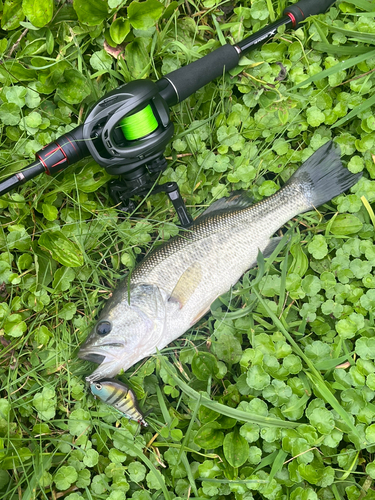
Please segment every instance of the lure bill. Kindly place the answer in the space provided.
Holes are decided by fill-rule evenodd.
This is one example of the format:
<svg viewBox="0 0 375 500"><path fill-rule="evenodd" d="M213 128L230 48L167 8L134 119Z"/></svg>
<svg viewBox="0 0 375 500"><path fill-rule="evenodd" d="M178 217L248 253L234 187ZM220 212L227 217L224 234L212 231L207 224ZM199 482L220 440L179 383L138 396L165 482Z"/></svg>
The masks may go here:
<svg viewBox="0 0 375 500"><path fill-rule="evenodd" d="M90 383L91 393L105 403L113 407L119 411L125 416L130 419L136 421L140 424L145 427L148 425L143 416L140 410L134 393L124 384L115 380L103 380Z"/></svg>

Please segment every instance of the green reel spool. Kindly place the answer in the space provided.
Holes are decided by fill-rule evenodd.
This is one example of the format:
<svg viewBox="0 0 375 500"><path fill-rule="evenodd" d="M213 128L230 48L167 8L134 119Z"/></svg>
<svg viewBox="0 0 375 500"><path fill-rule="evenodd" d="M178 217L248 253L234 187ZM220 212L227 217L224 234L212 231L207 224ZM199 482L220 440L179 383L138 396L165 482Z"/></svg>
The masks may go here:
<svg viewBox="0 0 375 500"><path fill-rule="evenodd" d="M122 119L119 123L126 139L130 141L140 139L148 135L154 131L158 128L158 123L156 118L150 105L148 105L140 111L133 114Z"/></svg>

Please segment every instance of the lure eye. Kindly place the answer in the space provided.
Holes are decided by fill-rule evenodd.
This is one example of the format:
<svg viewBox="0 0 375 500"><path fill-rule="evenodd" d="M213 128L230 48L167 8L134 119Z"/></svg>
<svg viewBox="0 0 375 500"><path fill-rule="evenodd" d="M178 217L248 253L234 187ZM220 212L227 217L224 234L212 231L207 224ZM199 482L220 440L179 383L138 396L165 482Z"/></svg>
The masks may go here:
<svg viewBox="0 0 375 500"><path fill-rule="evenodd" d="M97 383L96 382L95 387L97 390L101 390L102 389L102 385L99 383Z"/></svg>
<svg viewBox="0 0 375 500"><path fill-rule="evenodd" d="M99 322L96 328L96 331L99 335L104 336L110 333L112 326L110 322L105 320Z"/></svg>

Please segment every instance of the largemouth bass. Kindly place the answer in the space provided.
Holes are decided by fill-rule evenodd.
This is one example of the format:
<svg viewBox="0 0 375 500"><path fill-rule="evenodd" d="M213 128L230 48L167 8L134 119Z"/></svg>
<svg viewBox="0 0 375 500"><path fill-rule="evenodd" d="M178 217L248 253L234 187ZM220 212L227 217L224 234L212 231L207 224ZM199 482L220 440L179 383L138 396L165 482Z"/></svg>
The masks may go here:
<svg viewBox="0 0 375 500"><path fill-rule="evenodd" d="M105 403L115 408L125 416L130 419L136 421L140 424L145 427L148 425L143 416L139 408L135 395L126 385L119 381L115 380L103 380L90 383L90 387L92 394L100 399Z"/></svg>
<svg viewBox="0 0 375 500"><path fill-rule="evenodd" d="M339 152L332 142L328 142L312 155L292 176L277 193L251 206L246 196L236 195L213 203L184 233L173 238L153 251L136 267L131 276L129 289L126 283L119 286L105 306L93 330L80 350L79 357L102 364L86 379L90 382L115 375L122 369L126 370L137 362L161 349L184 333L209 311L210 306L216 298L230 289L246 271L255 265L259 250L267 258L272 252L280 239L270 238L284 224L297 215L319 206L342 193L357 182L361 174L354 175L341 165Z"/></svg>

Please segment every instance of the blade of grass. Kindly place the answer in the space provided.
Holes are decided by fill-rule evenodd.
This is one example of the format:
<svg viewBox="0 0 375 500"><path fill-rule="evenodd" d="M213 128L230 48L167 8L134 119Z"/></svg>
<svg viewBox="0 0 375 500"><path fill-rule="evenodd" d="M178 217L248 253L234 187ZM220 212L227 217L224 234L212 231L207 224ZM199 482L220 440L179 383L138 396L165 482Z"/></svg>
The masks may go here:
<svg viewBox="0 0 375 500"><path fill-rule="evenodd" d="M191 487L195 495L198 496L198 492L197 488L192 471L190 465L189 461L185 452L186 451L183 451L181 456L183 464L187 473L188 479Z"/></svg>
<svg viewBox="0 0 375 500"><path fill-rule="evenodd" d="M253 473L255 473L260 470L272 464L276 458L278 454L278 452L276 449L275 451L261 460L261 461L255 469Z"/></svg>
<svg viewBox="0 0 375 500"><path fill-rule="evenodd" d="M348 15L364 17L375 17L375 11L370 11L372 12L362 12L352 13L348 13Z"/></svg>
<svg viewBox="0 0 375 500"><path fill-rule="evenodd" d="M229 312L226 311L224 312L213 310L211 308L211 313L214 318L219 319L223 319L224 316L227 320L233 320L241 318L249 315L253 310L255 305L255 301L253 299L249 305L242 309L238 309L237 311Z"/></svg>
<svg viewBox="0 0 375 500"><path fill-rule="evenodd" d="M188 447L185 447L185 451L191 453L196 453L196 454L205 458L211 459L220 459L220 457L218 454L210 453L204 453L200 452ZM164 442L158 442L156 441L152 443L153 448L154 447L161 448L173 448L180 449L181 445L176 443Z"/></svg>
<svg viewBox="0 0 375 500"><path fill-rule="evenodd" d="M281 275L280 290L278 309L277 311L279 317L282 315L284 306L285 305L286 287L286 281L288 265L287 267L286 263L283 267ZM283 262L287 263L288 261L289 252L288 249L285 256L285 261Z"/></svg>
<svg viewBox="0 0 375 500"><path fill-rule="evenodd" d="M315 366L317 370L330 370L343 363L352 357L349 353L348 355L344 355L338 358L333 359L325 360L315 363Z"/></svg>
<svg viewBox="0 0 375 500"><path fill-rule="evenodd" d="M317 81L334 74L340 71L347 69L360 63L367 60L367 59L375 56L375 50L362 54L339 63L308 78L302 82L292 87L290 90L291 91L311 83Z"/></svg>
<svg viewBox="0 0 375 500"><path fill-rule="evenodd" d="M161 362L168 373L171 376L182 391L194 400L198 400L199 396L201 396L201 403L202 405L219 413L230 417L239 420L252 423L255 423L263 427L270 427L293 428L297 427L299 423L285 421L270 417L261 417L255 414L254 414L226 406L216 401L214 401L200 394L179 378L175 373L170 363L162 357L160 357Z"/></svg>
<svg viewBox="0 0 375 500"><path fill-rule="evenodd" d="M166 424L170 424L172 420L165 403L163 396L159 387L158 385L156 388L159 406L162 412L164 420L165 420Z"/></svg>
<svg viewBox="0 0 375 500"><path fill-rule="evenodd" d="M22 496L22 500L32 500L36 498L36 489L42 476L45 471L48 471L51 465L53 456L51 453L47 456L42 458L38 451L37 451L33 465L34 472L29 481L28 480L28 485Z"/></svg>
<svg viewBox="0 0 375 500"><path fill-rule="evenodd" d="M362 441L359 433L352 421L349 414L346 411L340 404L319 374L319 377L308 372L305 373L311 381L315 388L326 402L335 410L359 441ZM364 447L367 443L363 443Z"/></svg>
<svg viewBox="0 0 375 500"><path fill-rule="evenodd" d="M211 478L203 478L199 477L201 478L197 478L197 480L202 481L213 482L227 484L246 484L251 483L264 484L268 482L267 480L263 480L257 479L258 480L244 479L239 479L235 480L225 479L219 478L221 479ZM200 500L203 497L199 497ZM189 499L192 500L194 499Z"/></svg>
<svg viewBox="0 0 375 500"><path fill-rule="evenodd" d="M271 482L277 472L278 473L282 468L287 454L284 450L280 449L277 454L276 458L273 463L272 466L268 480Z"/></svg>
<svg viewBox="0 0 375 500"><path fill-rule="evenodd" d="M369 215L373 225L375 228L375 215L373 210L370 204L364 195L361 198L362 203L363 203Z"/></svg>
<svg viewBox="0 0 375 500"><path fill-rule="evenodd" d="M323 41L324 43L328 44L328 41L323 30L318 22L317 23L313 15L313 17L311 19L320 37Z"/></svg>
<svg viewBox="0 0 375 500"><path fill-rule="evenodd" d="M313 44L314 49L331 54L335 54L339 56L348 55L354 56L357 55L368 53L368 47L362 46L354 46L346 45L342 46L329 44L321 42L316 42L318 43Z"/></svg>
<svg viewBox="0 0 375 500"><path fill-rule="evenodd" d="M222 45L226 45L226 43L225 38L223 34L220 26L218 22L217 21L216 16L212 15L212 18L216 29L216 33L218 37L221 44Z"/></svg>
<svg viewBox="0 0 375 500"><path fill-rule="evenodd" d="M350 120L356 116L360 113L366 110L371 107L375 104L375 93L373 96L367 99L350 111L347 115L337 122L330 127L333 128L340 126L349 120Z"/></svg>
<svg viewBox="0 0 375 500"><path fill-rule="evenodd" d="M216 112L208 118L204 120L199 121L199 123L192 126L180 133L174 136L174 140L179 139L180 139L198 129L205 124L216 118L219 114L219 112Z"/></svg>
<svg viewBox="0 0 375 500"><path fill-rule="evenodd" d="M267 273L272 265L276 257L287 242L291 240L291 234L294 228L295 227L291 227L282 237L270 256L269 256L266 261L263 255L259 250L257 258L258 270L255 278L252 282L251 287L258 284L261 280L265 273Z"/></svg>
<svg viewBox="0 0 375 500"><path fill-rule="evenodd" d="M299 409L306 406L306 404L310 397L309 395L305 394L295 403L291 406L287 406L287 404L284 406L286 406L284 410L283 409L283 413L286 417L289 413L289 412L298 410Z"/></svg>
<svg viewBox="0 0 375 500"><path fill-rule="evenodd" d="M333 493L335 498L335 500L342 500L342 498L339 492L338 491L336 484L333 484L331 487Z"/></svg>
<svg viewBox="0 0 375 500"><path fill-rule="evenodd" d="M149 469L149 470L153 472L159 483L161 488L167 500L172 500L164 482L164 477L143 452L143 449L138 448L132 441L128 439L125 434L124 440L128 449L144 463ZM102 427L106 429L113 429L113 427L101 421L97 421L98 428ZM125 428L117 428L116 431L121 433L123 431L128 432Z"/></svg>
<svg viewBox="0 0 375 500"><path fill-rule="evenodd" d="M187 430L183 439L179 453L177 457L176 466L175 465L174 470L180 462L181 458L185 467L188 477L191 486L194 492L194 494L198 496L198 493L194 478L191 470L189 462L186 457L185 448L187 442L189 438L200 406L201 396L200 396L197 402L195 407ZM174 476L174 471L172 471L172 476Z"/></svg>
<svg viewBox="0 0 375 500"><path fill-rule="evenodd" d="M358 431L352 421L350 416L340 404L327 386L321 375L317 370L313 362L307 357L281 322L268 306L261 296L258 290L254 289L254 292L258 298L259 302L261 303L274 324L286 338L291 345L295 353L298 354L308 367L311 373L306 372L306 374L324 399L338 414L357 438L359 440L361 439Z"/></svg>
<svg viewBox="0 0 375 500"><path fill-rule="evenodd" d="M375 43L374 42L374 38L372 34L370 33L361 32L338 27L336 26L329 25L317 19L318 22L325 26L332 32L334 32L341 33L347 37L351 40L359 41L364 42L371 44Z"/></svg>
<svg viewBox="0 0 375 500"><path fill-rule="evenodd" d="M201 402L201 395L199 395L199 399L198 399L192 415L191 418L188 428L186 432L183 440L181 444L181 449L177 458L177 464L179 463L181 454L185 447L186 443L188 440L198 412Z"/></svg>
<svg viewBox="0 0 375 500"><path fill-rule="evenodd" d="M88 500L93 500L93 498L91 492L87 486L86 485L85 490L87 497Z"/></svg>
<svg viewBox="0 0 375 500"><path fill-rule="evenodd" d="M344 473L341 477L340 479L343 481L346 480L356 466L359 455L360 452L358 451L355 456L350 466Z"/></svg>
<svg viewBox="0 0 375 500"><path fill-rule="evenodd" d="M359 8L364 10L370 12L373 10L374 6L371 2L369 2L366 0L346 0L346 4L347 3L354 5Z"/></svg>
<svg viewBox="0 0 375 500"><path fill-rule="evenodd" d="M266 0L267 8L269 12L270 21L273 22L275 21L276 17L275 18L275 13L272 2L271 0Z"/></svg>
<svg viewBox="0 0 375 500"><path fill-rule="evenodd" d="M337 211L329 221L325 229L325 237L328 238L330 234L331 226L332 228L333 223L338 215L338 213Z"/></svg>

